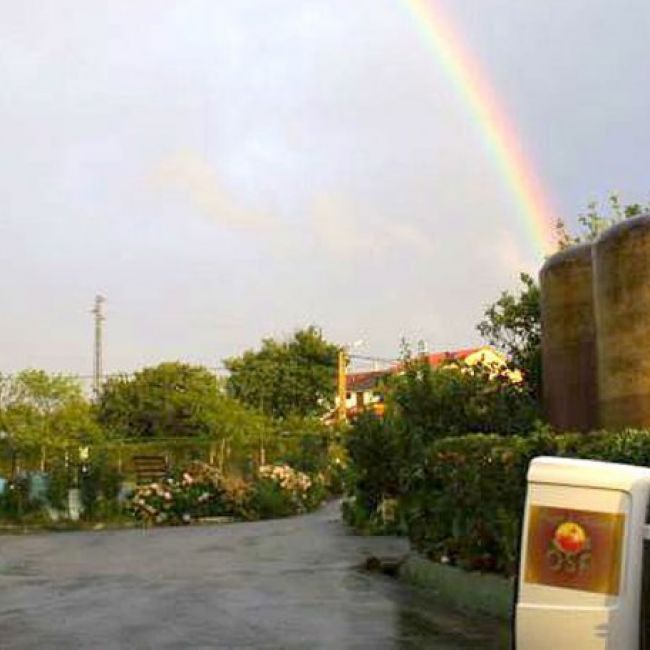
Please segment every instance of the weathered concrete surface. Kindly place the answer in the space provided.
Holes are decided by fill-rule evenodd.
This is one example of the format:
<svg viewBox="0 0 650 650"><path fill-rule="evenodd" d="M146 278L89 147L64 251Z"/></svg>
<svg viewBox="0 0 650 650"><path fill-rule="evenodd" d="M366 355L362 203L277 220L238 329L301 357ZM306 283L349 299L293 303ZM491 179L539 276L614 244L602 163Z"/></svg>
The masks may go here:
<svg viewBox="0 0 650 650"><path fill-rule="evenodd" d="M545 412L551 426L560 431L590 431L596 427L598 406L596 332L593 292L592 250L591 243L571 247L552 256L546 261L540 272L542 340L543 397Z"/></svg>
<svg viewBox="0 0 650 650"><path fill-rule="evenodd" d="M440 650L475 648L490 650L505 647L497 624L466 619L439 608L424 590L417 590L382 576L365 573L355 568L369 555L390 555L405 552L403 541L380 538L360 538L348 534L339 521L336 503L318 513L301 518L224 526L20 536L0 537L0 646L3 650L145 649L359 649L371 650L429 648Z"/></svg>
<svg viewBox="0 0 650 650"><path fill-rule="evenodd" d="M598 238L594 248L594 290L597 331L599 414L599 426L604 429L645 428L650 426L650 358L647 351L650 330L650 213L636 218L628 219L611 227Z"/></svg>

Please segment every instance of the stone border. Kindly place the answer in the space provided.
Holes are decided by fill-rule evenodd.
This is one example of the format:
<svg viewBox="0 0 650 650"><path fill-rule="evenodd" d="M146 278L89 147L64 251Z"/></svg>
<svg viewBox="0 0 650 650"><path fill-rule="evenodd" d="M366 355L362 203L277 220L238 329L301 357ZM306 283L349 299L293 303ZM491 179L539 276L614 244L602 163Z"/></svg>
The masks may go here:
<svg viewBox="0 0 650 650"><path fill-rule="evenodd" d="M413 585L433 590L440 601L461 610L482 613L506 621L511 620L514 586L513 580L496 575L477 572L469 572L461 569L432 562L415 553L410 553L401 565L398 572L399 579Z"/></svg>

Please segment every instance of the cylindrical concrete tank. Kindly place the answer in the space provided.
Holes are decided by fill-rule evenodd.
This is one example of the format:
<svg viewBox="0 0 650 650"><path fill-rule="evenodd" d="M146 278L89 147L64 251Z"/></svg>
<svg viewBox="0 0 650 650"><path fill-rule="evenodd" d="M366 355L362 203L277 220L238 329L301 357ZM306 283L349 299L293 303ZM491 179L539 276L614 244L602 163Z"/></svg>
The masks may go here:
<svg viewBox="0 0 650 650"><path fill-rule="evenodd" d="M594 247L595 310L598 333L598 377L600 426L609 429L650 426L650 214L627 220L610 228L599 237Z"/></svg>
<svg viewBox="0 0 650 650"><path fill-rule="evenodd" d="M557 430L589 431L597 426L597 379L596 338L593 296L592 249L588 243L561 251L548 259L540 271L542 333L543 400L546 415L551 425Z"/></svg>

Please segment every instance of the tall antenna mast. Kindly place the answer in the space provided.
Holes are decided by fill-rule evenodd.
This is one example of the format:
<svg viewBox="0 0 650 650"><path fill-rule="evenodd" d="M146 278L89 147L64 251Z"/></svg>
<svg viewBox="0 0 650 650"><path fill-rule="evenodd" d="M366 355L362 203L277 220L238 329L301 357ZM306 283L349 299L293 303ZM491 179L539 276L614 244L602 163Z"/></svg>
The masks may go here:
<svg viewBox="0 0 650 650"><path fill-rule="evenodd" d="M95 396L98 396L101 389L103 370L103 343L102 339L103 333L103 322L105 319L103 312L103 303L107 300L99 294L95 298L95 306L91 312L94 316L95 327L94 348L93 377L93 388Z"/></svg>

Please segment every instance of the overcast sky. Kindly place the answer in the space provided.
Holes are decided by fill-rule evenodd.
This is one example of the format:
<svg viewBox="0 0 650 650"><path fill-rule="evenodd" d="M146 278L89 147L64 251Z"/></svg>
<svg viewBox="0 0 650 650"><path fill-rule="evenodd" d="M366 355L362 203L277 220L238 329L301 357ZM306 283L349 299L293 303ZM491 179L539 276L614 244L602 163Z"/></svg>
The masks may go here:
<svg viewBox="0 0 650 650"><path fill-rule="evenodd" d="M480 342L474 328L486 305L515 283L520 270L536 270L541 262L526 229L523 216L484 143L476 123L400 0L0 0L0 296L0 372L32 367L85 374L92 369L92 303L96 292L106 295L105 363L109 371L128 370L163 360L178 359L214 365L269 336L281 336L313 322L338 344L366 338L365 354L396 356L400 337L425 340L431 349L450 349ZM650 3L646 0L447 0L444 4L470 50L478 57L560 214L571 223L588 202L618 189L626 201L644 201L650 196Z"/></svg>

